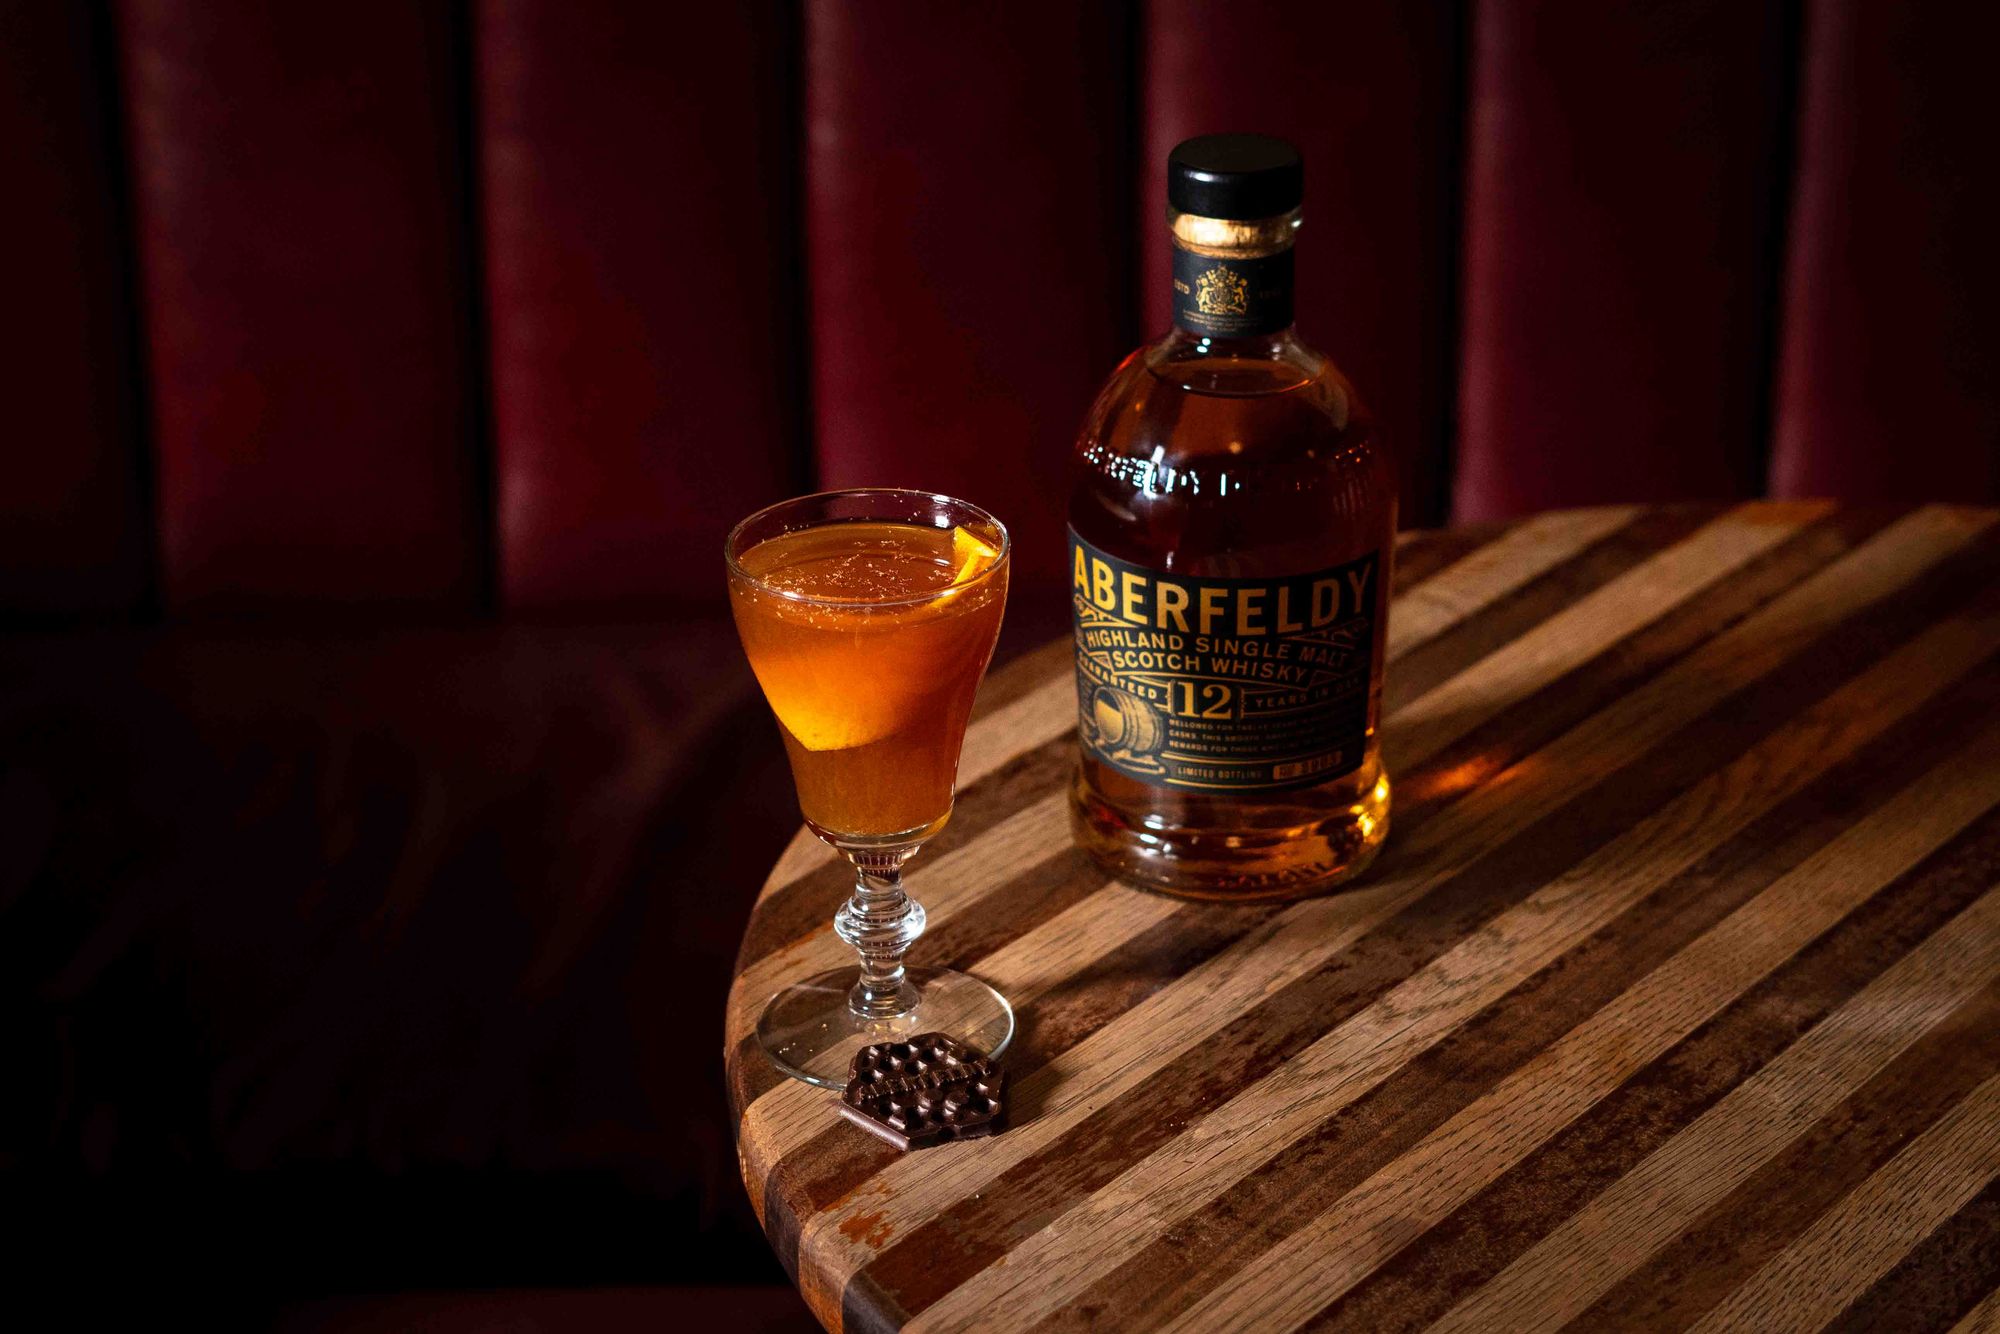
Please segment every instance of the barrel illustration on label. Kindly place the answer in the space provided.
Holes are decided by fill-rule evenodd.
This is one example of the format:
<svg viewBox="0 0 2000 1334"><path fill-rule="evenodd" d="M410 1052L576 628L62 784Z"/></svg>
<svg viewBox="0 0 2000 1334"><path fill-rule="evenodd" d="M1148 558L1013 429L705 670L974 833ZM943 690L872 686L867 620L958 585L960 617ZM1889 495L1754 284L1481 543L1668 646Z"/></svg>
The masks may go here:
<svg viewBox="0 0 2000 1334"><path fill-rule="evenodd" d="M1165 717L1145 700L1125 690L1109 685L1097 687L1089 696L1080 721L1088 745L1116 761L1126 772L1163 775L1167 768L1156 756L1166 741Z"/></svg>

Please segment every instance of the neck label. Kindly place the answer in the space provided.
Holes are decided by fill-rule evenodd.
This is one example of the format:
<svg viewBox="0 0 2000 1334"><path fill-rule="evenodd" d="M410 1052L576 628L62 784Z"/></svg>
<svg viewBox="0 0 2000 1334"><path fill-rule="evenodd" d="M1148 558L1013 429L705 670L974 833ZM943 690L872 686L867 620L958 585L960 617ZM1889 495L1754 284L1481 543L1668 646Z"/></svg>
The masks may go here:
<svg viewBox="0 0 2000 1334"><path fill-rule="evenodd" d="M1173 316L1176 326L1207 337L1229 338L1259 335L1279 331L1293 323L1293 248L1248 260L1204 257L1177 245L1173 249Z"/></svg>

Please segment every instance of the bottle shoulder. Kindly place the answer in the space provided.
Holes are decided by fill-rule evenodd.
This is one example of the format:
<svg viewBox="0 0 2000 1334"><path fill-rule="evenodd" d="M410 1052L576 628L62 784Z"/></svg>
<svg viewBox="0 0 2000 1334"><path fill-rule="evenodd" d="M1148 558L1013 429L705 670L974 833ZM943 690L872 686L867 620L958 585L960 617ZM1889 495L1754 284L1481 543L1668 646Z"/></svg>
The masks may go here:
<svg viewBox="0 0 2000 1334"><path fill-rule="evenodd" d="M1392 462L1350 384L1331 362L1295 338L1217 346L1185 335L1172 335L1135 350L1113 373L1084 422L1071 463L1070 525L1088 542L1142 563L1200 573L1233 569L1284 572L1318 568L1386 544L1394 530L1397 488Z"/></svg>
<svg viewBox="0 0 2000 1334"><path fill-rule="evenodd" d="M1163 383L1177 386L1186 392L1223 397L1251 397L1286 392L1320 381L1330 382L1351 393L1351 389L1329 360L1290 330L1265 338L1216 342L1177 328L1138 349L1135 357L1147 373Z"/></svg>
<svg viewBox="0 0 2000 1334"><path fill-rule="evenodd" d="M1374 459L1383 452L1375 423L1348 380L1327 358L1293 335L1218 345L1178 330L1133 351L1112 373L1087 414L1076 443L1077 461L1143 460L1155 466L1198 467L1233 464L1238 472L1294 462L1326 464L1336 453L1352 464Z"/></svg>

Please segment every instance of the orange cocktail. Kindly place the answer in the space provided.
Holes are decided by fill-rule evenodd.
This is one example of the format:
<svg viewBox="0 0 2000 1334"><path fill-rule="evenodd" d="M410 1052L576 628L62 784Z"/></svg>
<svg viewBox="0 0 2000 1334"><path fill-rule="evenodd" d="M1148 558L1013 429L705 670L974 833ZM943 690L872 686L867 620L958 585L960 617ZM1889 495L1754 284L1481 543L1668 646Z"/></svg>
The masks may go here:
<svg viewBox="0 0 2000 1334"><path fill-rule="evenodd" d="M733 604L745 652L783 731L804 815L815 827L839 838L926 837L948 818L959 753L975 690L995 642L1004 604L1007 570L997 567L1000 535L895 522L827 523L764 540L738 560L749 579L732 583Z"/></svg>
<svg viewBox="0 0 2000 1334"><path fill-rule="evenodd" d="M901 887L901 867L950 817L959 756L976 688L994 648L1008 591L1009 555L1006 530L986 512L946 496L879 488L830 493L782 503L750 517L731 534L726 551L732 607L747 657L784 736L802 810L813 832L840 851L856 868L855 890L835 915L834 932L855 948L862 965L794 983L772 999L758 1023L759 1042L786 1074L837 1088L845 1079L848 1055L861 1044L911 1032L942 1031L964 1044L997 1056L1013 1032L1011 1009L1003 997L979 980L946 969L904 969L902 956L924 929L925 914Z"/></svg>

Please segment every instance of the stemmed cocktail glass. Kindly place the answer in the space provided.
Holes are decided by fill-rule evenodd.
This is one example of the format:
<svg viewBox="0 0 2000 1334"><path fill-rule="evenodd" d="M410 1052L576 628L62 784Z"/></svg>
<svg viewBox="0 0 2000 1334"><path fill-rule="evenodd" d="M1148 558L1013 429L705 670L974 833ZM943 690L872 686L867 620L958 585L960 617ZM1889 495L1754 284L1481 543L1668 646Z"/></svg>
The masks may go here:
<svg viewBox="0 0 2000 1334"><path fill-rule="evenodd" d="M1000 522L966 502L910 490L865 488L804 497L761 510L737 526L725 544L732 606L745 652L782 730L806 824L856 868L856 888L835 915L834 931L857 950L861 967L835 970L790 985L771 999L758 1022L759 1042L780 1070L829 1088L844 1086L852 1052L862 1045L936 1030L997 1056L1013 1035L1013 1012L1003 996L976 978L952 970L904 967L903 956L925 927L924 910L902 889L901 868L950 817L958 760L977 684L990 658L1002 619L1009 574L1009 538Z"/></svg>

